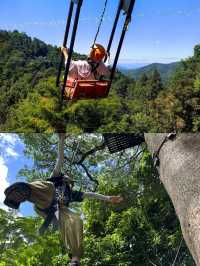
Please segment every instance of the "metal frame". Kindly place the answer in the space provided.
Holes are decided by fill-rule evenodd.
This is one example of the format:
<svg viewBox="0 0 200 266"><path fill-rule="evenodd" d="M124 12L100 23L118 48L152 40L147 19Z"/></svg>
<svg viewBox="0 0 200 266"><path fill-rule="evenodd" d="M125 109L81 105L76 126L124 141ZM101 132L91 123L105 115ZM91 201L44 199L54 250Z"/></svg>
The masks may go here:
<svg viewBox="0 0 200 266"><path fill-rule="evenodd" d="M63 47L66 47L69 33L71 22L73 11L74 5L73 1L71 1L69 10L68 15L68 17L66 27L65 34L64 36ZM60 77L64 61L64 55L65 54L61 53L61 58L59 67L58 72L56 83L56 86L59 87L60 79Z"/></svg>
<svg viewBox="0 0 200 266"><path fill-rule="evenodd" d="M108 91L109 91L113 81L116 69L116 68L120 53L128 26L131 20L132 13L135 3L136 0L129 0L130 3L128 3L129 6L127 11L124 10L124 8L125 0L119 0L119 4L118 7L110 37L107 48L107 54L111 54L110 53L111 48L118 24L121 12L121 11L125 12L126 18L123 26L122 33L120 38L113 65L111 70L110 79L110 85L108 89ZM76 10L73 28L72 33L69 50L67 63L65 69L64 80L63 84L61 88L62 92L62 100L64 96L64 91L66 86L68 74L69 74L70 62L71 62L74 45L78 26L81 9L83 2L83 0L71 0L67 21L64 39L63 44L64 47L66 47L68 39L69 32L73 13L74 5L76 5ZM63 65L64 61L64 56L62 53L56 82L56 86L59 87L60 85L60 78Z"/></svg>
<svg viewBox="0 0 200 266"><path fill-rule="evenodd" d="M121 0L119 2L119 3L115 19L111 34L107 48L107 53L110 54L110 51L114 37L118 23L120 15L123 5L123 1ZM105 63L107 59L106 57L105 61Z"/></svg>
<svg viewBox="0 0 200 266"><path fill-rule="evenodd" d="M120 38L118 48L115 57L111 72L110 78L111 82L110 87L111 87L115 73L117 64L121 50L124 40L126 32L127 32L129 23L130 23L132 15L132 13L135 3L136 0L131 0L130 3L128 10L126 14L126 17L123 28L122 33ZM111 40L110 39L111 45L115 33L119 18L118 13L119 12L118 10L116 17L116 21L117 19L116 25L114 25L113 30L114 33ZM121 4L121 10L123 10L123 0L120 0L119 8Z"/></svg>
<svg viewBox="0 0 200 266"><path fill-rule="evenodd" d="M66 84L70 66L70 64L72 57L73 51L76 35L77 30L78 26L81 9L83 1L84 0L71 0L68 15L65 33L63 44L64 47L66 47L68 39L72 18L73 13L74 5L76 5L76 8L74 22L71 39L70 44L70 46L68 54L68 58L67 63L65 69L64 80L62 88L61 87L62 93L62 100L64 96L64 92ZM64 56L62 53L57 77L56 84L57 87L61 86L60 85L60 77L64 60Z"/></svg>

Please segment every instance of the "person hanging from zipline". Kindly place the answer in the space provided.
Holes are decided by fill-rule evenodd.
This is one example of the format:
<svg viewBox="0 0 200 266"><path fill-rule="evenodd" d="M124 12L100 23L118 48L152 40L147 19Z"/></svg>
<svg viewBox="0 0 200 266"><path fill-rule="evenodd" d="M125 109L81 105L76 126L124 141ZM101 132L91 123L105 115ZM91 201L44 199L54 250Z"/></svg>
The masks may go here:
<svg viewBox="0 0 200 266"><path fill-rule="evenodd" d="M45 218L45 220L39 231L42 236L45 231L51 222L55 228L58 227L60 231L62 241L66 250L69 254L71 258L70 266L80 266L80 261L83 255L83 224L82 220L78 214L69 209L69 204L72 202L81 202L85 199L95 199L114 204L122 203L123 199L121 196L107 196L91 192L82 192L73 190L73 179L67 175L61 174L61 169L63 165L64 157L64 148L65 134L60 133L59 136L58 158L54 169L49 179L45 181L36 181L29 183L19 182L12 185L5 190L6 199L5 199L4 203L11 208L18 209L21 203L27 200L33 203L38 214Z"/></svg>
<svg viewBox="0 0 200 266"><path fill-rule="evenodd" d="M10 186L6 191L6 196L7 200L4 202L10 207L12 207L9 202L17 205L26 200L33 203L35 211L40 215L46 219L43 225L40 229L40 233L43 234L51 221L54 226L58 225L63 243L66 250L69 254L71 258L70 266L76 266L80 265L80 260L83 255L83 224L82 220L78 214L69 209L69 204L72 202L81 202L85 199L95 199L115 204L120 203L123 199L119 196L106 196L91 192L86 192L74 191L72 188L73 181L67 175L61 175L56 177L52 177L46 181L36 181L29 183L16 183Z"/></svg>
<svg viewBox="0 0 200 266"><path fill-rule="evenodd" d="M94 44L88 56L87 60L80 60L76 61L72 60L70 64L68 79L68 81L71 80L98 80L103 76L105 77L110 75L110 71L108 67L104 64L103 59L107 56L105 48L100 44ZM65 58L65 64L67 63L68 55L68 49L64 47L61 47L61 50Z"/></svg>

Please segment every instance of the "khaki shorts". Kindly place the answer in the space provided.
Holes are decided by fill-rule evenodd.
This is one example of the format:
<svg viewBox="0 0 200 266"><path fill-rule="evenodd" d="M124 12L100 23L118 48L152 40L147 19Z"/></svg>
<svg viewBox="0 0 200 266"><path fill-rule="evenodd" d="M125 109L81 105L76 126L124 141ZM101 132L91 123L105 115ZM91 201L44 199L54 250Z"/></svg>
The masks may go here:
<svg viewBox="0 0 200 266"><path fill-rule="evenodd" d="M71 210L65 206L59 208L59 229L61 234L61 238L67 251L67 252L71 252L72 256L76 256L81 257L83 254L83 224L82 220L79 215ZM46 218L46 214L36 208L45 209L50 207L54 197L55 193L55 188L52 182L44 181L36 181L29 184L31 188L31 194L30 201L35 205L35 209L38 214Z"/></svg>

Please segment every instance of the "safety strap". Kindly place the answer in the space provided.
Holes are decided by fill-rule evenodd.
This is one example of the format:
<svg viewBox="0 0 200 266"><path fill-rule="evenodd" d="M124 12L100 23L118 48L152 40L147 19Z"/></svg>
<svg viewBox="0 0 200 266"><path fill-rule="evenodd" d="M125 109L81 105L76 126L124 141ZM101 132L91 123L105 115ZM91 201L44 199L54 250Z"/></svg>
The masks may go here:
<svg viewBox="0 0 200 266"><path fill-rule="evenodd" d="M55 212L59 210L60 204L61 199L63 203L67 207L71 199L71 193L70 186L69 189L70 191L68 191L68 198L65 197L65 194L66 184L58 185L58 187L55 185L57 182L56 177L52 177L51 179L47 179L50 180L54 184L55 188L55 194L51 204L49 208L43 209L37 207L38 210L46 214L47 215L42 225L39 230L39 235L43 235L51 223L53 224L54 228L57 226L58 222L56 217ZM58 183L62 182L60 181L62 180L58 180ZM59 177L61 176L57 177L57 178L61 178ZM62 189L59 189L60 188Z"/></svg>
<svg viewBox="0 0 200 266"><path fill-rule="evenodd" d="M54 225L57 221L57 217L56 219L55 213L58 209L58 203L56 198L55 196L50 207L45 209L41 209L37 207L38 210L45 213L46 215L47 213L47 216L44 221L42 225L39 230L39 235L43 235L47 229L50 224L54 221Z"/></svg>
<svg viewBox="0 0 200 266"><path fill-rule="evenodd" d="M164 139L160 145L157 151L154 152L153 157L154 166L157 167L159 167L160 163L159 154L164 144L169 140L173 141L176 137L176 133L174 131L173 133L169 133Z"/></svg>
<svg viewBox="0 0 200 266"><path fill-rule="evenodd" d="M100 65L100 63L96 63L88 59L88 63L90 64L91 68L91 73L94 74L95 79L97 80L97 70Z"/></svg>

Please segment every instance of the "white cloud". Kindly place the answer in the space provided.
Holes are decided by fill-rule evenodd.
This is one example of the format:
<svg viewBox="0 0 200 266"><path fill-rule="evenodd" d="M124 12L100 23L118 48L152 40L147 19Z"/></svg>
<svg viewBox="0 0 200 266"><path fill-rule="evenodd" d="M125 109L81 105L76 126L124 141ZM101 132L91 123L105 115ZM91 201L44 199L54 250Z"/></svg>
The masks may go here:
<svg viewBox="0 0 200 266"><path fill-rule="evenodd" d="M8 208L3 204L4 198L5 200L4 190L10 185L7 179L8 173L7 161L11 158L16 159L19 155L16 151L16 144L20 141L18 136L16 134L4 133L0 133L0 185L0 208L5 209L3 210L8 210Z"/></svg>
<svg viewBox="0 0 200 266"><path fill-rule="evenodd" d="M4 133L0 133L0 208L10 212L14 216L22 216L22 214L17 210L12 210L5 206L3 203L5 196L4 192L6 188L10 185L7 179L8 177L8 168L7 164L11 160L9 159L14 160L19 157L19 155L16 151L16 145L21 143L19 137L15 134Z"/></svg>
<svg viewBox="0 0 200 266"><path fill-rule="evenodd" d="M8 157L9 156L13 157L17 157L20 155L11 147L7 147L5 151Z"/></svg>
<svg viewBox="0 0 200 266"><path fill-rule="evenodd" d="M0 154L5 160L8 157L15 157L15 158L19 156L17 152L15 150L15 146L18 141L19 143L19 138L16 134L6 133L0 133Z"/></svg>
<svg viewBox="0 0 200 266"><path fill-rule="evenodd" d="M15 144L19 139L19 138L16 134L10 133L0 133L0 139L1 141L9 143L15 145Z"/></svg>
<svg viewBox="0 0 200 266"><path fill-rule="evenodd" d="M4 190L9 186L9 182L7 180L8 171L8 167L7 167L3 158L1 156L0 158L0 185L1 183L0 188L0 207L1 209L8 210L8 208L3 204L4 198L5 200Z"/></svg>

